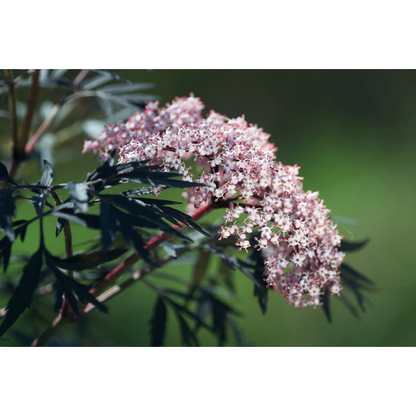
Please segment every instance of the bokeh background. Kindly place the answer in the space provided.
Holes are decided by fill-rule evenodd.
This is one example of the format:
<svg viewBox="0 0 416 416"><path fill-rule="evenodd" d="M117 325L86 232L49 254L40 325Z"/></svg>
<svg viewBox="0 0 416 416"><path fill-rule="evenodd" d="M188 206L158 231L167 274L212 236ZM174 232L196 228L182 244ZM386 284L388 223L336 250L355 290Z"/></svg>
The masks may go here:
<svg viewBox="0 0 416 416"><path fill-rule="evenodd" d="M134 82L153 82L157 85L150 93L157 95L163 105L177 96L184 96L192 92L205 103L207 114L211 109L231 117L245 115L247 121L258 125L271 135L271 140L279 147L278 158L283 164L300 164L305 189L318 190L334 216L345 218L339 228L346 239L356 241L369 237L371 242L361 251L346 255L347 263L376 282L379 292L367 295L373 305L357 320L339 300L332 299L333 324L329 324L321 310L296 309L286 304L283 298L270 293L267 315L263 316L252 294L252 283L242 275L237 276L238 299L233 305L245 316L238 320L250 345L261 346L416 346L416 257L414 244L416 215L415 169L416 151L416 71L378 71L188 70L129 70L117 72ZM72 345L99 346L148 346L150 341L148 324L155 296L145 285L139 283L109 303L110 315L93 314L80 324L63 328L58 335ZM57 181L83 180L85 173L97 167L94 158L80 153L85 135L77 134L65 151L70 157L58 157L55 167ZM19 320L14 331L0 345L23 345L26 337L35 336L46 326L41 320L35 321L27 314ZM175 318L171 314L168 321L166 345L181 345ZM37 179L39 172L37 164L32 164L21 176L26 180ZM168 269L171 274L184 275L190 272L191 266L179 265ZM44 312L51 303L47 298L38 301L45 319L53 318L53 312ZM32 251L37 239L35 235L19 247L22 251ZM216 345L214 338L202 332L201 345ZM81 242L91 235L77 227L77 242ZM20 273L20 269L12 267L5 279L15 279ZM8 126L4 119L0 125L3 147ZM57 253L63 250L61 241L50 239ZM18 212L29 214L31 208L20 204ZM7 297L0 295L1 307L7 303Z"/></svg>

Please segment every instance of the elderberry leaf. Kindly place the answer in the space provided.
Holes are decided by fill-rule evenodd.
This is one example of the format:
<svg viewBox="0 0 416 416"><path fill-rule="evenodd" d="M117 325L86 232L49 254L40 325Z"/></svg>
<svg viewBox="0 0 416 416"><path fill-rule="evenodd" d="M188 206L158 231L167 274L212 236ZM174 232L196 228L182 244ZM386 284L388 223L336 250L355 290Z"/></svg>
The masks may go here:
<svg viewBox="0 0 416 416"><path fill-rule="evenodd" d="M330 291L328 287L325 287L321 293L320 296L319 300L322 305L322 308L329 323L332 323L332 319L330 307Z"/></svg>
<svg viewBox="0 0 416 416"><path fill-rule="evenodd" d="M175 314L179 324L182 344L186 346L199 346L199 342L195 334L190 328L188 324L184 318L175 309Z"/></svg>
<svg viewBox="0 0 416 416"><path fill-rule="evenodd" d="M12 217L16 215L16 208L14 200L14 192L13 188L5 188L0 190L0 225L10 240L14 241L15 237L15 233L13 228L13 224Z"/></svg>
<svg viewBox="0 0 416 416"><path fill-rule="evenodd" d="M102 248L105 253L108 250L113 242L117 231L116 217L115 212L115 208L111 205L106 203L105 200L101 200L100 209L100 218L101 240Z"/></svg>
<svg viewBox="0 0 416 416"><path fill-rule="evenodd" d="M40 180L39 181L39 185L45 186L49 187L52 184L54 175L52 166L47 160L43 160L44 168L42 176Z"/></svg>
<svg viewBox="0 0 416 416"><path fill-rule="evenodd" d="M167 311L166 306L162 298L158 297L155 305L153 314L150 321L151 346L163 346L165 334L167 318Z"/></svg>
<svg viewBox="0 0 416 416"><path fill-rule="evenodd" d="M104 252L100 250L95 250L90 252L78 254L67 258L61 259L55 256L51 256L53 263L58 267L67 270L80 271L88 269L94 268L103 264L114 260L126 253L129 250L125 249L115 249L107 252Z"/></svg>
<svg viewBox="0 0 416 416"><path fill-rule="evenodd" d="M88 205L89 199L87 191L88 188L85 182L78 183L74 182L69 182L65 187L69 192L72 201L76 207L80 209L84 213L88 213Z"/></svg>
<svg viewBox="0 0 416 416"><path fill-rule="evenodd" d="M14 324L19 317L30 305L37 287L41 279L41 271L43 260L43 245L41 245L37 251L32 255L23 270L23 274L15 290L6 307L7 313L0 326L0 337Z"/></svg>
<svg viewBox="0 0 416 416"><path fill-rule="evenodd" d="M74 312L74 313L79 314L78 306L74 296L75 294L81 303L92 303L102 312L108 313L108 308L104 304L100 302L89 292L89 288L79 283L58 269L56 265L53 260L53 256L46 252L46 256L48 265L52 270L64 293L67 298L68 294L71 300L70 305Z"/></svg>
<svg viewBox="0 0 416 416"><path fill-rule="evenodd" d="M17 183L10 178L7 167L2 163L0 163L0 181L2 181L8 183L12 185L17 186Z"/></svg>
<svg viewBox="0 0 416 416"><path fill-rule="evenodd" d="M343 239L339 248L339 251L346 252L350 252L358 250L364 247L369 241L369 239L366 239L362 241L358 242L350 242L346 241Z"/></svg>

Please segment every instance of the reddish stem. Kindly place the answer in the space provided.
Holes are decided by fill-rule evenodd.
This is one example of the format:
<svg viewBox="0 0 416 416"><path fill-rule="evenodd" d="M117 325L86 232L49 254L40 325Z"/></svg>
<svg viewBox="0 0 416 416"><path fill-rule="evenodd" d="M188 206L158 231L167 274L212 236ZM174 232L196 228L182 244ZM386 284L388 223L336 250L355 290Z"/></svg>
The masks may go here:
<svg viewBox="0 0 416 416"><path fill-rule="evenodd" d="M127 270L141 258L140 254L137 251L113 269L95 286L90 290L90 294L97 295L107 288ZM222 200L224 201L212 202L208 205L201 208L192 215L192 218L196 221L208 214L214 209L228 207L231 202L227 200ZM156 236L147 242L143 249L150 251L159 246L159 245L173 236L171 233L166 232ZM62 306L60 315L74 322L78 319L73 313L65 299ZM173 229L180 230L187 227L185 224L178 226L174 226Z"/></svg>
<svg viewBox="0 0 416 416"><path fill-rule="evenodd" d="M93 295L109 286L119 275L129 268L137 261L141 258L137 251L124 261L117 266L102 279L102 280L90 291ZM156 236L147 242L143 249L150 251L154 249L164 242L171 238L172 234L165 232ZM193 219L197 221L199 219L211 212L215 208L219 206L214 204L210 204L206 206L201 208L192 215ZM181 226L173 226L177 231L186 227L186 225Z"/></svg>

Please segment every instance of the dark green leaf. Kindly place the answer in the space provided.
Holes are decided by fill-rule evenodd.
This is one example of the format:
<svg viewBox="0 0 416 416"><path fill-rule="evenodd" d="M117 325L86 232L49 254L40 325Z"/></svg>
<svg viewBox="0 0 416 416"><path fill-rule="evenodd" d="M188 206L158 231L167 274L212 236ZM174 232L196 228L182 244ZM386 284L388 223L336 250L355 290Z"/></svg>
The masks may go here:
<svg viewBox="0 0 416 416"><path fill-rule="evenodd" d="M44 170L41 178L39 182L39 185L46 186L48 187L52 184L54 175L53 174L53 169L51 164L46 160L43 161L44 165Z"/></svg>
<svg viewBox="0 0 416 416"><path fill-rule="evenodd" d="M167 316L167 311L166 306L162 298L158 297L155 305L154 310L152 317L150 321L150 325L151 345L154 346L163 346L164 337L165 335Z"/></svg>
<svg viewBox="0 0 416 416"><path fill-rule="evenodd" d="M57 266L54 262L53 256L46 252L48 265L54 273L57 280L60 284L66 296L70 293L71 302L75 302L74 301L73 293L76 295L80 302L85 303L91 303L95 305L100 311L107 313L108 309L105 305L97 300L89 291L88 287L81 284L71 278L59 270ZM79 312L77 306L71 305L75 313Z"/></svg>
<svg viewBox="0 0 416 416"><path fill-rule="evenodd" d="M74 182L69 182L65 187L69 192L72 201L82 212L87 213L88 209L88 205L89 199L87 191L88 188L85 182L78 183Z"/></svg>
<svg viewBox="0 0 416 416"><path fill-rule="evenodd" d="M80 316L78 304L78 301L74 294L69 276L68 276L63 273L57 268L52 265L51 264L51 268L56 278L58 288L58 292L62 293L61 297L62 299L62 295L65 295L65 298L68 302L71 308L77 317Z"/></svg>
<svg viewBox="0 0 416 416"><path fill-rule="evenodd" d="M360 316L360 312L344 293L343 292L340 298L339 298L344 304L351 313L357 318L361 317Z"/></svg>
<svg viewBox="0 0 416 416"><path fill-rule="evenodd" d="M15 290L6 308L7 309L7 313L0 326L0 336L2 336L15 322L24 311L30 306L32 299L40 280L43 256L43 245L32 255L23 270L23 274L16 289Z"/></svg>
<svg viewBox="0 0 416 416"><path fill-rule="evenodd" d="M99 75L86 81L82 84L82 90L90 90L100 86L106 83L112 79L112 76L109 74L100 73Z"/></svg>
<svg viewBox="0 0 416 416"><path fill-rule="evenodd" d="M141 226L146 227L150 226L151 224L155 225L163 231L165 231L177 236L187 241L193 242L189 238L164 222L161 217L153 210L145 205L143 202L134 200L118 195L101 195L101 199L117 206L127 211L135 221L142 219L143 222ZM130 220L130 226L133 224Z"/></svg>
<svg viewBox="0 0 416 416"><path fill-rule="evenodd" d="M102 76L104 76L108 78L109 79L120 81L127 84L131 84L132 82L122 77L117 73L112 71L107 70L95 69L90 69L91 72L94 72Z"/></svg>
<svg viewBox="0 0 416 416"><path fill-rule="evenodd" d="M17 186L17 183L12 180L9 175L7 167L2 163L0 163L0 181L1 181Z"/></svg>
<svg viewBox="0 0 416 416"><path fill-rule="evenodd" d="M106 203L105 200L101 200L100 209L100 219L101 237L102 247L104 252L108 250L113 242L114 241L117 228L115 210L111 205Z"/></svg>
<svg viewBox="0 0 416 416"><path fill-rule="evenodd" d="M349 266L345 264L342 264L340 269L341 273L341 280L342 284L349 288L354 294L357 302L362 312L366 311L365 310L365 303L369 303L368 299L364 296L363 291L375 291L376 289L374 282L367 278L362 275Z"/></svg>
<svg viewBox="0 0 416 416"><path fill-rule="evenodd" d="M195 222L191 216L173 208L165 206L164 205L161 209L161 210L165 215L168 214L170 215L177 220L198 231L205 236L210 238L211 236L210 234L205 231L202 227Z"/></svg>
<svg viewBox="0 0 416 416"><path fill-rule="evenodd" d="M146 244L138 232L133 229L131 225L130 217L126 214L118 210L113 208L114 215L116 216L120 226L120 230L126 243L133 245L133 246L144 260L153 265L156 266L156 263L154 263L145 247Z"/></svg>
<svg viewBox="0 0 416 416"><path fill-rule="evenodd" d="M76 213L75 205L71 200L71 198L66 198L68 199L64 200L62 204L58 205L55 209L56 210L65 209L69 210L66 212L70 212L74 214ZM56 237L60 234L68 220L64 218L58 218L56 228Z"/></svg>
<svg viewBox="0 0 416 416"><path fill-rule="evenodd" d="M199 344L198 339L185 320L176 310L176 317L178 321L180 329L181 337L181 341L183 345L188 346L199 346Z"/></svg>
<svg viewBox="0 0 416 416"><path fill-rule="evenodd" d="M369 241L369 239L365 239L365 240L358 242L350 242L343 240L341 242L341 246L340 244L339 250L345 252L350 252L358 250L364 247Z"/></svg>
<svg viewBox="0 0 416 416"><path fill-rule="evenodd" d="M30 201L33 205L35 209L37 214L39 217L43 215L43 211L45 203L49 195L42 193L33 196Z"/></svg>
<svg viewBox="0 0 416 416"><path fill-rule="evenodd" d="M94 268L103 264L114 260L126 253L129 250L125 249L115 249L104 253L103 251L99 250L95 250L90 252L79 254L73 256L68 258L62 259L56 257L52 257L53 263L58 267L67 270L81 271L84 270Z"/></svg>
<svg viewBox="0 0 416 416"><path fill-rule="evenodd" d="M254 262L254 273L253 273L255 280L259 283L254 285L254 296L258 298L258 302L261 310L264 315L267 310L267 305L268 293L267 286L264 280L265 272L265 260L262 251L252 250L251 254L249 259ZM255 244L253 240L250 242L253 247Z"/></svg>
<svg viewBox="0 0 416 416"><path fill-rule="evenodd" d="M204 250L199 250L197 258L193 269L192 278L189 291L189 297L191 298L198 287L199 287L202 280L205 277L209 264L211 253Z"/></svg>
<svg viewBox="0 0 416 416"><path fill-rule="evenodd" d="M167 254L173 258L177 259L180 254L181 250L186 246L183 244L175 244L167 241L162 243L161 246L166 252Z"/></svg>
<svg viewBox="0 0 416 416"><path fill-rule="evenodd" d="M344 263L343 263L340 268L342 278L348 281L358 281L362 283L372 286L376 285L373 281L367 278L360 273L355 270L351 267Z"/></svg>
<svg viewBox="0 0 416 416"><path fill-rule="evenodd" d="M138 187L140 188L136 188L125 191L120 194L123 196L130 197L144 195L148 194L152 192L151 189L150 189L146 187Z"/></svg>
<svg viewBox="0 0 416 416"><path fill-rule="evenodd" d="M80 213L74 214L73 211L67 209L57 210L56 208L48 212L48 215L54 216L60 218L71 221L78 224L88 228L96 229L100 229L100 217L96 215L90 214L84 214Z"/></svg>
<svg viewBox="0 0 416 416"><path fill-rule="evenodd" d="M250 268L253 268L254 266L241 260L218 248L211 244L204 244L200 247L214 254L224 262L227 266L233 270L239 270L253 281L253 282L261 291L264 286L259 281L251 271Z"/></svg>
<svg viewBox="0 0 416 416"><path fill-rule="evenodd" d="M6 236L1 240L0 241L0 261L3 260L3 264L4 272L6 272L9 264L11 254L12 240L11 242L7 236Z"/></svg>
<svg viewBox="0 0 416 416"><path fill-rule="evenodd" d="M14 199L14 190L11 188L0 189L0 225L10 240L14 241L15 237L15 233L13 228L13 224L12 217L16 215L16 209Z"/></svg>
<svg viewBox="0 0 416 416"><path fill-rule="evenodd" d="M320 295L320 302L322 305L323 310L327 319L329 323L332 323L332 320L330 308L330 289L327 287L325 287Z"/></svg>

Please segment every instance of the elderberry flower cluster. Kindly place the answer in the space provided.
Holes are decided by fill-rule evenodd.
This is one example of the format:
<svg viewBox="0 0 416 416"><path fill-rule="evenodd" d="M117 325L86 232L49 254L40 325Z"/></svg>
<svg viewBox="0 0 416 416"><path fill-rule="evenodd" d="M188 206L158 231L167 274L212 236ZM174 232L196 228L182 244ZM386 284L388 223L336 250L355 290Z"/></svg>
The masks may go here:
<svg viewBox="0 0 416 416"><path fill-rule="evenodd" d="M190 210L199 208L215 201L224 199L231 201L225 213L220 239L235 236L240 250L247 250L253 245L253 249L263 250L267 285L283 295L287 301L297 307L316 306L320 304L320 295L324 287L329 289L335 295L341 290L339 269L345 254L337 250L342 238L329 218L329 211L318 197L318 193L304 192L298 166L288 166L276 161L276 148L269 140L269 135L255 125L248 125L243 116L231 119L212 111L204 120L202 113L204 106L200 99L192 96L177 99L171 104L159 109L158 102L148 104L143 112L135 114L126 122L120 122L116 125L107 125L103 133L92 141L85 141L84 151L94 151L104 160L114 148L118 148L121 163L151 159L153 164L161 162L161 170L166 171L177 170L185 181L196 181L207 186L188 189L185 195L188 200ZM198 163L198 174L196 179L185 161L192 158ZM153 192L157 195L162 189L154 187Z"/></svg>

